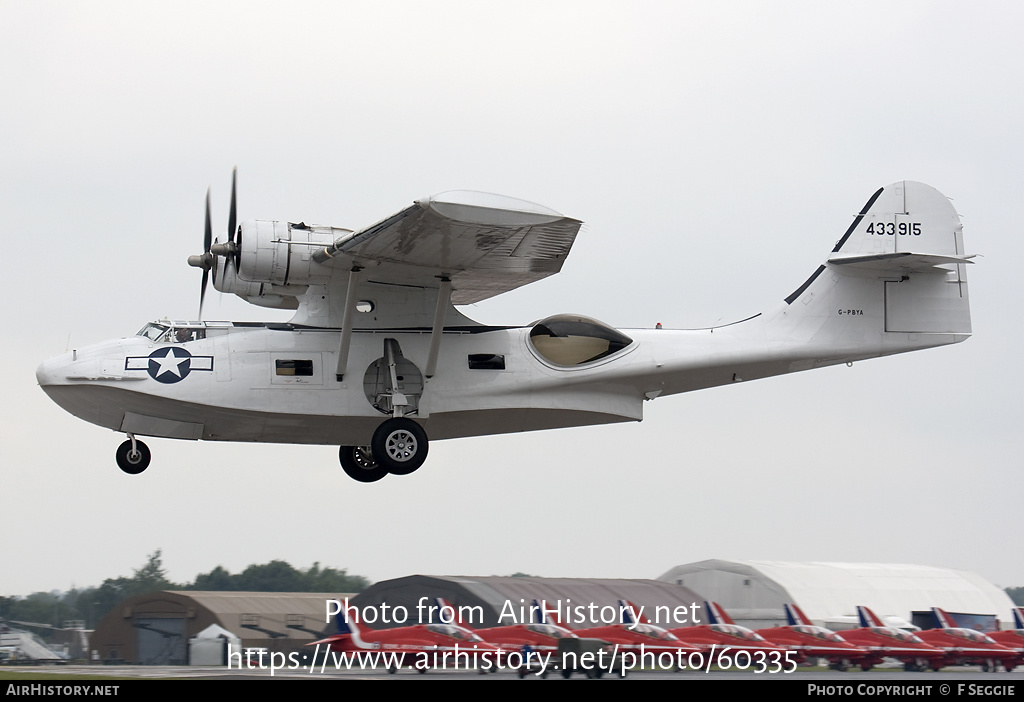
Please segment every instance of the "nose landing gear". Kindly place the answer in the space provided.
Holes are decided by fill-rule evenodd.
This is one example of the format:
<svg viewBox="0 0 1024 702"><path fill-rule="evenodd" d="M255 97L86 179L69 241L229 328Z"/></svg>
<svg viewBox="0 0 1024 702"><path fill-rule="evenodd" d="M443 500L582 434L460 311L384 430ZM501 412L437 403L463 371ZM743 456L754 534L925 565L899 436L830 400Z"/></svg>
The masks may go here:
<svg viewBox="0 0 1024 702"><path fill-rule="evenodd" d="M119 446L116 452L116 461L120 469L125 473L134 475L142 473L149 466L151 459L151 452L146 444L136 439L133 434L128 434L128 439Z"/></svg>

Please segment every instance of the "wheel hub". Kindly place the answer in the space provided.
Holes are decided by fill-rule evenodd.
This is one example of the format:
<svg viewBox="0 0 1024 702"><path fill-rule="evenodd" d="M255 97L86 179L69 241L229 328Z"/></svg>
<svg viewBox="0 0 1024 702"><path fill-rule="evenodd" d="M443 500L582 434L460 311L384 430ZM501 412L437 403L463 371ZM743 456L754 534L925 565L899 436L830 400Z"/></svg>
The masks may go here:
<svg viewBox="0 0 1024 702"><path fill-rule="evenodd" d="M396 461L407 461L415 455L417 447L417 443L415 437L409 432L405 430L399 430L391 433L388 437L386 444L386 449L390 458Z"/></svg>

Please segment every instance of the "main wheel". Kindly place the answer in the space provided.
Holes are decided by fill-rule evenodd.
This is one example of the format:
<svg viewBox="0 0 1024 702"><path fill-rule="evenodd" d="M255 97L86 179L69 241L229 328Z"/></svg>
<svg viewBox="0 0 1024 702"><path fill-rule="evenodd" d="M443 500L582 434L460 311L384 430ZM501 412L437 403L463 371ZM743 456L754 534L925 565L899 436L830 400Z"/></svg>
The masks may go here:
<svg viewBox="0 0 1024 702"><path fill-rule="evenodd" d="M133 454L131 440L127 440L118 447L116 454L116 460L119 467L125 473L134 475L142 473L149 466L151 459L151 452L146 444L137 440L135 442L136 449Z"/></svg>
<svg viewBox="0 0 1024 702"><path fill-rule="evenodd" d="M398 475L407 475L419 468L427 457L428 441L425 431L415 421L404 418L392 418L382 423L374 433L371 443L372 454L379 464L385 467L388 472Z"/></svg>
<svg viewBox="0 0 1024 702"><path fill-rule="evenodd" d="M388 473L388 469L378 464L366 447L340 446L339 459L344 472L350 477L360 482L368 483L377 481L385 477Z"/></svg>

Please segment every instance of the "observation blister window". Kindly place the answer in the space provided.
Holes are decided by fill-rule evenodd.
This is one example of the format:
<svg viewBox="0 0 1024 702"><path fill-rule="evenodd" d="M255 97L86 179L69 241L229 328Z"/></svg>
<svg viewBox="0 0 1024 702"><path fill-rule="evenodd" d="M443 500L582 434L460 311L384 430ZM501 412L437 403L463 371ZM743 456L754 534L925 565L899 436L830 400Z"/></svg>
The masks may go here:
<svg viewBox="0 0 1024 702"><path fill-rule="evenodd" d="M632 343L631 339L617 330L597 320L577 315L558 315L538 322L531 330L529 337L532 347L543 359L557 366L572 367L584 365L613 355L625 349Z"/></svg>

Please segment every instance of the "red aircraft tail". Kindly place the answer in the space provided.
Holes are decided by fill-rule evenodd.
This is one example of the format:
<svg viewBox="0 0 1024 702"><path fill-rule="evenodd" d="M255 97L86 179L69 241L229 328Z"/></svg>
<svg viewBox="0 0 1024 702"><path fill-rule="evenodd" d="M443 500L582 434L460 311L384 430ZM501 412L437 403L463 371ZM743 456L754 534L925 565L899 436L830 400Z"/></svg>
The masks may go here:
<svg viewBox="0 0 1024 702"><path fill-rule="evenodd" d="M871 609L866 606L857 606L857 611L860 622L860 626L863 628L876 627L885 627L885 625L882 621Z"/></svg>
<svg viewBox="0 0 1024 702"><path fill-rule="evenodd" d="M642 614L642 609L630 601L622 599L618 599L622 619L622 623L629 625L634 625L637 623L651 623L651 621L646 615Z"/></svg>
<svg viewBox="0 0 1024 702"><path fill-rule="evenodd" d="M356 620L350 622L348 619L348 610L343 606L341 610L335 616L335 620L337 628L337 633L326 638L313 642L307 645L324 644L329 644L351 638L358 643L361 639L362 634L372 630Z"/></svg>
<svg viewBox="0 0 1024 702"><path fill-rule="evenodd" d="M813 626L812 622L802 611L796 604L784 604L788 625L804 625Z"/></svg>
<svg viewBox="0 0 1024 702"><path fill-rule="evenodd" d="M1024 607L1016 607L1012 609L1015 626L1016 629L1024 630Z"/></svg>
<svg viewBox="0 0 1024 702"><path fill-rule="evenodd" d="M533 599L532 601L535 623L550 624L561 626L568 629L569 627L561 622L558 615L558 610L554 608L549 608L544 600Z"/></svg>
<svg viewBox="0 0 1024 702"><path fill-rule="evenodd" d="M718 603L714 602L705 601L704 604L711 624L736 624Z"/></svg>
<svg viewBox="0 0 1024 702"><path fill-rule="evenodd" d="M435 603L437 610L437 614L440 623L452 624L456 624L460 626L465 626L459 611L445 599L441 597L434 597Z"/></svg>
<svg viewBox="0 0 1024 702"><path fill-rule="evenodd" d="M956 624L954 620L950 615L940 608L936 607L932 607L932 611L938 624L939 628L947 629L952 628L956 628Z"/></svg>

